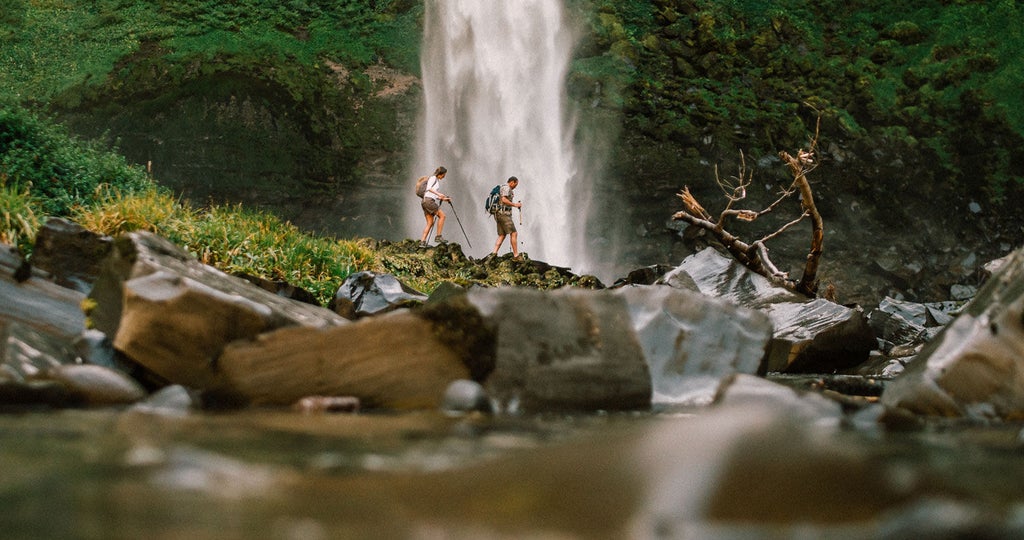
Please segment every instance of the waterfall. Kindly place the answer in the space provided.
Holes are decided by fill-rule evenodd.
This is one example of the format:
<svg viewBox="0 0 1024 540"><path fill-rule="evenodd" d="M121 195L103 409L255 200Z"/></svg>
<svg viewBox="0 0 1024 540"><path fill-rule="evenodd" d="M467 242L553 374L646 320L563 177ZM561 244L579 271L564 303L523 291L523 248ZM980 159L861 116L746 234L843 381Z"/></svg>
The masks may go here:
<svg viewBox="0 0 1024 540"><path fill-rule="evenodd" d="M480 0L428 0L425 7L424 36L421 60L425 101L420 120L417 154L413 169L416 176L428 174L441 164L449 170L441 191L453 197L454 211L446 204L445 238L460 243L467 255L479 258L492 251L497 236L493 219L484 213L483 202L490 189L514 175L521 181L514 195L523 203L521 218L517 210L512 214L519 230L520 250L532 258L585 273L588 257L584 232L589 194L584 188L574 149L575 122L568 109L565 82L575 38L566 21L566 14L561 2L549 0L484 1ZM425 222L418 204L409 206L408 229L412 237L419 238ZM510 252L506 238L500 253ZM466 241L456 216L465 230Z"/></svg>

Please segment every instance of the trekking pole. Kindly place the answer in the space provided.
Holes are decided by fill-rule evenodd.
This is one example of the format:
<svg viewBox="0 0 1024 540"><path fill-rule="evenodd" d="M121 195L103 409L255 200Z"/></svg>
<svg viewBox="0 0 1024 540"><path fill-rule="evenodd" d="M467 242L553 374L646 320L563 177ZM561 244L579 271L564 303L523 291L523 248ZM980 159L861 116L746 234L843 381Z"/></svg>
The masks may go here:
<svg viewBox="0 0 1024 540"><path fill-rule="evenodd" d="M521 205L518 209L519 211L519 225L521 225L523 224L522 219L522 207ZM519 201L520 205L522 204L522 199Z"/></svg>
<svg viewBox="0 0 1024 540"><path fill-rule="evenodd" d="M466 239L468 247L473 248L464 229L453 204L450 199L447 201L453 210L453 214L456 218L461 230L462 230L463 234Z"/></svg>

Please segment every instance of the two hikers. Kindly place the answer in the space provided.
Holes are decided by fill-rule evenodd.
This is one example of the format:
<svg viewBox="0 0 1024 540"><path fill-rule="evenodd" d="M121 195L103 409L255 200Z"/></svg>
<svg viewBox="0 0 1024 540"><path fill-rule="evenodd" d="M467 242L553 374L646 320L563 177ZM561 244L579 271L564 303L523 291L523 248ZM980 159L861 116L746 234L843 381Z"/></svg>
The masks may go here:
<svg viewBox="0 0 1024 540"><path fill-rule="evenodd" d="M426 222L419 245L422 249L430 246L427 241L431 230L436 222L437 232L434 241L439 244L447 242L442 235L446 215L440 208L441 202L453 200L440 191L440 181L445 178L448 170L440 165L429 178L421 177L417 183L417 194L422 196L421 204ZM514 190L519 184L518 177L510 176L506 183L498 186L497 200L490 206L495 192L488 201L489 210L495 219L498 237L492 252L487 258L496 256L506 237L510 236L510 246L515 259L519 259L518 240L518 233L512 218L512 208L522 208L522 203L514 202Z"/></svg>
<svg viewBox="0 0 1024 540"><path fill-rule="evenodd" d="M445 241L442 235L446 214L440 209L441 201L451 201L450 197L440 192L440 181L445 178L447 171L445 167L439 165L430 178L426 180L426 187L421 204L424 213L426 224L421 237L420 247L428 247L427 239L431 229L434 225L436 219L437 227L436 235L434 239L435 243L444 243Z"/></svg>
<svg viewBox="0 0 1024 540"><path fill-rule="evenodd" d="M496 256L507 235L510 237L511 250L515 259L519 259L518 246L518 233L512 218L512 208L522 208L522 203L513 202L514 190L520 182L516 176L510 176L504 185L500 185L499 198L496 209L493 213L497 228L497 239L490 257Z"/></svg>

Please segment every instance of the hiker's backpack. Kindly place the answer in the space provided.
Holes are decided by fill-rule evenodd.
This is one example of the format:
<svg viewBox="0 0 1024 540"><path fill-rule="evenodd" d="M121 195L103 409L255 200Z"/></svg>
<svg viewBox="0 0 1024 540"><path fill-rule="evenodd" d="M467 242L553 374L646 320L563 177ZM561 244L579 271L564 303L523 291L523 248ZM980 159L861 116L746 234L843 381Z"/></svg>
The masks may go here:
<svg viewBox="0 0 1024 540"><path fill-rule="evenodd" d="M422 176L417 180L415 188L415 193L417 197L422 198L425 196L426 191L429 178L428 176Z"/></svg>
<svg viewBox="0 0 1024 540"><path fill-rule="evenodd" d="M490 214L496 213L500 205L501 196L500 192L501 188L501 183L492 189L486 199L484 207L486 212Z"/></svg>

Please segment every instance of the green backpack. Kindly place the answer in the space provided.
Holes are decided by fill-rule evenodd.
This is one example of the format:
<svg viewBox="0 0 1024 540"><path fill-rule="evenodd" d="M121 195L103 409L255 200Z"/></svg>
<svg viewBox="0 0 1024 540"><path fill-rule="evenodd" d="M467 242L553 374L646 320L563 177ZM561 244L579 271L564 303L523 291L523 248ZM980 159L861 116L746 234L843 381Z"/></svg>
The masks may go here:
<svg viewBox="0 0 1024 540"><path fill-rule="evenodd" d="M492 214L496 213L500 205L501 197L500 190L503 185L498 184L490 192L485 200L484 208L487 213Z"/></svg>

